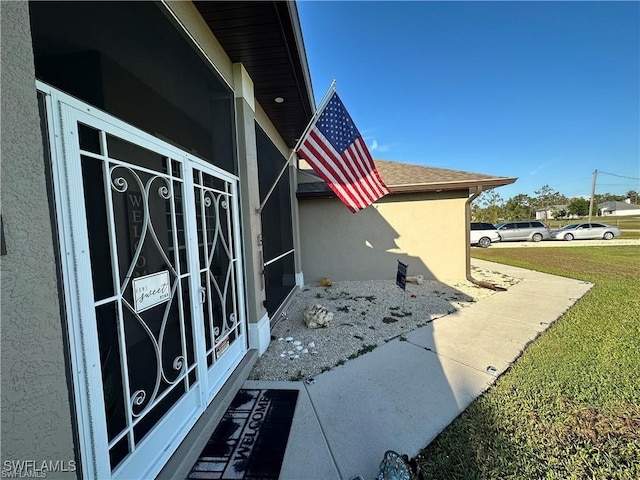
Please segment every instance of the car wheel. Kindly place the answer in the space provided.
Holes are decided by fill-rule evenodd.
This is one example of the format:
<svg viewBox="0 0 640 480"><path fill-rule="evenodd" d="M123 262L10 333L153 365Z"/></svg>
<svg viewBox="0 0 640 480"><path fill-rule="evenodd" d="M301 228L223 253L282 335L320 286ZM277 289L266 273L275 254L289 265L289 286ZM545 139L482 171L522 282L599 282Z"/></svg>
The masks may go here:
<svg viewBox="0 0 640 480"><path fill-rule="evenodd" d="M483 237L479 239L478 244L480 247L485 248L489 247L491 245L491 241L490 238L486 237Z"/></svg>
<svg viewBox="0 0 640 480"><path fill-rule="evenodd" d="M574 238L574 236L572 234L568 233L564 236L564 240L569 241L573 240Z"/></svg>
<svg viewBox="0 0 640 480"><path fill-rule="evenodd" d="M605 232L603 236L603 239L606 240L611 240L614 236L612 232Z"/></svg>
<svg viewBox="0 0 640 480"><path fill-rule="evenodd" d="M543 238L542 234L538 233L535 233L532 237L532 241L535 242L540 242Z"/></svg>

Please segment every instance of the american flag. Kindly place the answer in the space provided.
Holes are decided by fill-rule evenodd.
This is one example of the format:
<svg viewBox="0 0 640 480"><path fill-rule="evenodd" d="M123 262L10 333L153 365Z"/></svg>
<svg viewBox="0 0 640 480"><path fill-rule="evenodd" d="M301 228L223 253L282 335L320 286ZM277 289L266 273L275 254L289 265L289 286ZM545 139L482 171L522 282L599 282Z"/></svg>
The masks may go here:
<svg viewBox="0 0 640 480"><path fill-rule="evenodd" d="M363 209L390 191L379 176L369 151L353 121L335 91L331 98L302 142L297 151L300 157L306 160L318 175L324 180L343 203L353 212Z"/></svg>

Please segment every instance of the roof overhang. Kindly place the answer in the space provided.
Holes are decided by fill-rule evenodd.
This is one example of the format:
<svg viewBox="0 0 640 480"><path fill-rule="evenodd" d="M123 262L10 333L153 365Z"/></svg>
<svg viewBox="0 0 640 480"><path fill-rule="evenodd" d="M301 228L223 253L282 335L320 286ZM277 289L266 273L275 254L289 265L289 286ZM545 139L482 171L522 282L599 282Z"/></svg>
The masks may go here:
<svg viewBox="0 0 640 480"><path fill-rule="evenodd" d="M518 178L492 176L483 174L420 166L388 161L374 160L378 169L379 173L389 189L390 195L416 193L437 193L447 191L457 191L466 190L470 195L482 191L514 183ZM329 187L313 170L303 169L305 180L299 181L303 176L299 175L297 198L327 198L336 196ZM416 182L406 183L408 178L415 178Z"/></svg>
<svg viewBox="0 0 640 480"><path fill-rule="evenodd" d="M296 4L292 1L195 1L194 4L232 62L242 64L253 81L255 98L289 147L293 147L314 113L315 106L310 74ZM281 103L275 102L278 97L282 99Z"/></svg>
<svg viewBox="0 0 640 480"><path fill-rule="evenodd" d="M474 181L469 181L435 182L431 183L388 186L391 193L404 193L427 192L434 192L469 189L470 193L474 193L481 187L485 190L511 184L515 182L518 178L511 178L500 177L493 179L486 179Z"/></svg>
<svg viewBox="0 0 640 480"><path fill-rule="evenodd" d="M439 193L445 191L453 191L468 190L469 194L475 193L479 190L483 191L494 188L514 183L518 178L501 178L493 180L484 180L476 182L469 181L457 182L448 182L411 185L388 185L390 195L398 194L421 193ZM324 198L337 197L327 184L322 182L303 183L299 184L296 196L301 199L310 198Z"/></svg>

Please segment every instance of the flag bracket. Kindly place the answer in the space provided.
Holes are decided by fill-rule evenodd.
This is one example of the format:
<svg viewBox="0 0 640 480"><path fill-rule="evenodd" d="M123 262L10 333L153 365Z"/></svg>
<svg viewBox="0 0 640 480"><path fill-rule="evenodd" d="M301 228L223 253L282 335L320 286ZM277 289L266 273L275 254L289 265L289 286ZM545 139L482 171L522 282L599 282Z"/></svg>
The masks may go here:
<svg viewBox="0 0 640 480"><path fill-rule="evenodd" d="M290 165L293 158L301 143L304 139L307 133L314 124L320 114L322 113L332 94L335 90L336 80L333 79L328 89L311 119L303 131L302 135L297 140L296 144L276 179L260 204L256 211L257 214L261 214L266 203L275 189L280 180Z"/></svg>

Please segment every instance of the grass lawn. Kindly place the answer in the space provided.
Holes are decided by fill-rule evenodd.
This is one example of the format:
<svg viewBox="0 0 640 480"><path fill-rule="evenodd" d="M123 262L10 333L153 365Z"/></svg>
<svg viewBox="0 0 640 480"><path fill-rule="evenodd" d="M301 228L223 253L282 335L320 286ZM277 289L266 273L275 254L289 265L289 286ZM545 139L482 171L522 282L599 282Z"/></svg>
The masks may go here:
<svg viewBox="0 0 640 480"><path fill-rule="evenodd" d="M636 246L610 247L523 248L473 250L474 257L592 282L595 286L530 346L511 368L482 396L475 401L418 456L425 479L640 479L640 249Z"/></svg>

